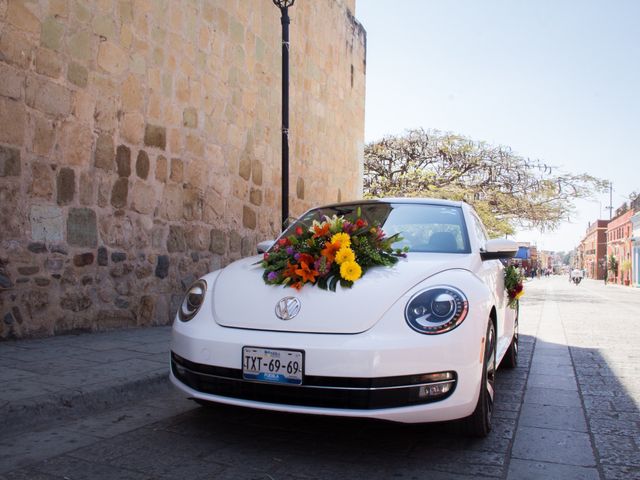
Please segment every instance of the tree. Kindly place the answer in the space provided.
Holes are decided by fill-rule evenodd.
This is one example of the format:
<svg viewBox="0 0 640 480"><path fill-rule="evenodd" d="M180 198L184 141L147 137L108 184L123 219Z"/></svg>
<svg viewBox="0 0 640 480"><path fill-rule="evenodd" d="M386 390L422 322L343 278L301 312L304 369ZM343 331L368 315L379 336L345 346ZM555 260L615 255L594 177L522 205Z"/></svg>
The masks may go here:
<svg viewBox="0 0 640 480"><path fill-rule="evenodd" d="M588 198L608 187L608 182L586 174L573 174L562 172L540 161L521 157L505 146L495 146L458 135L431 130L414 129L400 136L389 136L366 145L364 164L364 196L371 198L386 196L418 196L464 200L474 206L492 236L514 233L516 227L536 227L542 230L553 230L574 212L573 199Z"/></svg>

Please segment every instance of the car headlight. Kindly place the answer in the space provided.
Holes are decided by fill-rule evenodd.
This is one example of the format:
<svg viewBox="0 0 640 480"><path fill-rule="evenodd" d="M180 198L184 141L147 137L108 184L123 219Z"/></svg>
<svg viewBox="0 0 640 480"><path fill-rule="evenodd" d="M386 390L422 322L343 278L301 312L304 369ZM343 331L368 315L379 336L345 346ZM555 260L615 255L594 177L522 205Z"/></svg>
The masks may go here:
<svg viewBox="0 0 640 480"><path fill-rule="evenodd" d="M204 301L207 285L204 280L200 279L193 283L187 292L182 302L178 313L181 321L185 322L191 320L197 313Z"/></svg>
<svg viewBox="0 0 640 480"><path fill-rule="evenodd" d="M441 334L452 330L462 323L468 313L468 301L464 294L456 288L448 286L436 286L420 292L412 297L405 308L405 318L410 327L418 332L425 334Z"/></svg>

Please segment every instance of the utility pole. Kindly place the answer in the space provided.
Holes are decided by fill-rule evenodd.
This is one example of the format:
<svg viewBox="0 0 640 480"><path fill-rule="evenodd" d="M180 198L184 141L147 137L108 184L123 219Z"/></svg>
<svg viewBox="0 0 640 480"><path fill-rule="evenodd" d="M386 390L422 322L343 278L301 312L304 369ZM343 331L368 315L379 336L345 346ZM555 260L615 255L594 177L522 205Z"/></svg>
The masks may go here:
<svg viewBox="0 0 640 480"><path fill-rule="evenodd" d="M612 218L612 213L613 209L612 200L612 183L610 180L609 185L609 192L610 196L609 205L610 206L604 207L609 210L609 215L610 213L609 220L613 219Z"/></svg>
<svg viewBox="0 0 640 480"><path fill-rule="evenodd" d="M288 8L294 5L295 0L273 0L274 5L280 9L281 13L282 37L282 148L282 176L281 187L282 219L282 231L288 226L289 212L289 144L288 140L289 128L289 30L290 18L288 15Z"/></svg>

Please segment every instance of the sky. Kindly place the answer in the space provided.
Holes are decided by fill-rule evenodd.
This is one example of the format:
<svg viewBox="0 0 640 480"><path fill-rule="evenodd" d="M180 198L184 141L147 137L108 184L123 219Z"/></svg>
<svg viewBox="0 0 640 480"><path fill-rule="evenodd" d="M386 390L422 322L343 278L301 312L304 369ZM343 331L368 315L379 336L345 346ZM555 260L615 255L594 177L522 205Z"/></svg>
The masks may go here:
<svg viewBox="0 0 640 480"><path fill-rule="evenodd" d="M640 192L640 23L640 0L356 0L356 16L367 32L367 57L365 123L365 142L371 142L389 134L400 134L412 128L434 129L461 134L473 139L510 147L520 156L538 159L563 171L589 174L613 182L613 208L619 207L633 191ZM577 247L591 221L609 218L609 193L588 201L577 201L575 214L555 232L521 231L515 236L518 241L531 241L544 250L567 251Z"/></svg>

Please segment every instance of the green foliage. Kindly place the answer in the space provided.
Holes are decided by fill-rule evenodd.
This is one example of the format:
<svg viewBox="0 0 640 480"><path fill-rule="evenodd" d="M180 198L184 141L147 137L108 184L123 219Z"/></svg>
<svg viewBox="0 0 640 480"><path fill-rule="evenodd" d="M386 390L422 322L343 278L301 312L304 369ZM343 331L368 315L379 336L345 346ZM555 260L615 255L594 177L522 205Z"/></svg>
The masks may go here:
<svg viewBox="0 0 640 480"><path fill-rule="evenodd" d="M418 129L407 131L403 136L389 136L365 146L364 181L365 196L371 198L400 196L442 198L465 201L473 205L485 224L491 236L500 236L513 233L517 227L535 227L545 230L554 229L574 212L573 199L587 198L606 189L608 182L583 174L564 173L539 161L518 156L507 147L490 145L453 134Z"/></svg>
<svg viewBox="0 0 640 480"><path fill-rule="evenodd" d="M608 269L612 274L613 276L617 276L618 268L618 261L614 255L610 254L608 262Z"/></svg>

